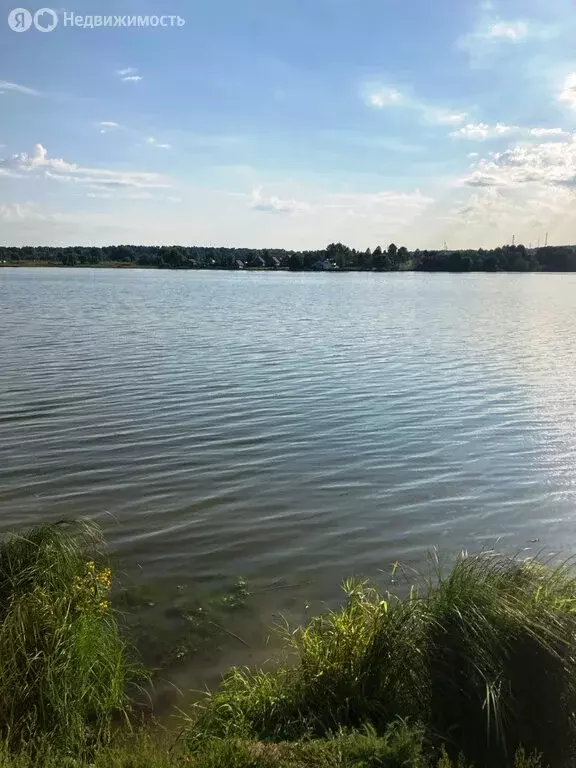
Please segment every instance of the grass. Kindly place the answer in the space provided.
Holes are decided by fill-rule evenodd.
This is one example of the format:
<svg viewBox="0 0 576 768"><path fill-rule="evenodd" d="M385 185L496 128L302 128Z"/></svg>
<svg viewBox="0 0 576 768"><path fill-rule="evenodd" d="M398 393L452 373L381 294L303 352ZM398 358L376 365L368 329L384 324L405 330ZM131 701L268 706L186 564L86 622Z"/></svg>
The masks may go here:
<svg viewBox="0 0 576 768"><path fill-rule="evenodd" d="M576 731L573 712L576 708L576 571L571 563L552 568L536 561L521 561L492 553L471 556L461 556L447 576L436 570L434 577L401 601L364 583L351 581L345 585L347 600L343 609L313 619L307 626L284 634L298 657L297 665L285 665L272 672L231 669L219 691L211 695L191 724L188 740L193 750L209 734L225 739L238 738L277 741L329 736L343 727L357 729L369 724L381 736L397 717L423 724L430 747L439 748L443 743L453 759L461 752L478 766L510 766L519 747L542 754L546 766L568 766L576 753Z"/></svg>
<svg viewBox="0 0 576 768"><path fill-rule="evenodd" d="M109 601L112 574L98 554L99 536L97 527L85 522L41 526L31 530L26 535L9 537L0 543L0 735L11 747L47 739L64 751L76 752L106 742L110 735L113 718L128 713L128 685L135 677L136 669L129 663L126 644L121 637L116 618Z"/></svg>
<svg viewBox="0 0 576 768"><path fill-rule="evenodd" d="M462 757L452 762L445 751L436 759L426 755L422 729L410 727L398 720L383 736L378 736L373 729L365 728L360 731L341 732L331 737L278 743L249 741L238 739L213 740L206 743L201 751L190 754L178 744L173 744L166 738L154 738L147 732L137 732L99 750L90 761L66 757L48 747L43 752L32 755L26 752L16 754L0 749L0 768L472 768ZM516 768L541 768L541 762L520 752L512 765Z"/></svg>
<svg viewBox="0 0 576 768"><path fill-rule="evenodd" d="M419 581L402 600L359 580L345 583L346 602L341 609L314 618L304 627L283 630L287 652L293 656L271 672L231 669L219 688L191 713L178 740L150 727L137 729L129 694L143 674L134 663L110 599L112 575L103 554L99 530L91 523L81 522L42 526L0 541L0 768L236 768L570 768L576 761L576 568L569 563L554 567L536 560L520 560L491 553L461 557L445 575L436 562L429 580ZM238 607L247 596L244 582L224 606Z"/></svg>

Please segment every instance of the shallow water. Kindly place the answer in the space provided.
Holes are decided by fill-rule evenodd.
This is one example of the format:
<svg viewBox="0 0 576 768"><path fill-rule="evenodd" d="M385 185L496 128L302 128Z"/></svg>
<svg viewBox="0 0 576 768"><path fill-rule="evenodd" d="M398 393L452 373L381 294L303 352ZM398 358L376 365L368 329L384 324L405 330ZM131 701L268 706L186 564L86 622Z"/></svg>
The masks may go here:
<svg viewBox="0 0 576 768"><path fill-rule="evenodd" d="M3 530L80 514L98 517L130 581L166 594L189 590L197 596L228 588L242 574L256 594L246 615L237 612L230 621L251 649L226 636L216 652L196 656L175 675L183 686L211 681L224 658L261 659L268 623L279 610L292 619L336 597L341 578L352 573L378 574L396 560L418 565L432 546L445 552L496 545L508 549L575 552L576 444L576 275L307 274L5 268L0 270L0 524ZM159 606L148 606L151 625L163 620Z"/></svg>

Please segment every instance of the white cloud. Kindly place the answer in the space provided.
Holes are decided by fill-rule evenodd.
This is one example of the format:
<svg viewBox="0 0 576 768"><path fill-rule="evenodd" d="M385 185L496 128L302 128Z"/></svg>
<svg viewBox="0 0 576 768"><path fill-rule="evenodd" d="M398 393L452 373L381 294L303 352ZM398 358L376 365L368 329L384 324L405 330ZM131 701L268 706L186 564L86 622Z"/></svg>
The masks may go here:
<svg viewBox="0 0 576 768"><path fill-rule="evenodd" d="M430 105L393 87L376 83L365 83L361 89L361 94L365 104L371 108L380 109L390 109L394 108L405 109L420 113L427 122L449 125L459 125L467 118L467 113L454 111Z"/></svg>
<svg viewBox="0 0 576 768"><path fill-rule="evenodd" d="M534 242L548 230L561 241L573 241L576 233L573 225L576 209L576 140L571 136L559 141L557 134L552 134L548 141L520 143L504 151L491 153L490 157L477 161L465 177L457 181L457 203L451 212L461 224L455 224L448 236L470 245L495 244L503 237L510 238L512 233L516 233L517 241ZM472 190L467 200L460 199L464 188Z"/></svg>
<svg viewBox="0 0 576 768"><path fill-rule="evenodd" d="M0 81L0 90L5 91L12 91L20 93L27 95L36 96L40 96L39 92L31 88L15 83L4 81Z"/></svg>
<svg viewBox="0 0 576 768"><path fill-rule="evenodd" d="M511 135L522 130L517 126L510 126L500 123L492 125L485 123L470 123L455 131L450 133L450 136L462 139L478 141L482 141L487 139L498 138Z"/></svg>
<svg viewBox="0 0 576 768"><path fill-rule="evenodd" d="M466 112L454 113L447 112L440 110L435 111L430 109L430 114L429 116L432 122L436 122L440 124L451 125L458 125L464 122L468 116Z"/></svg>
<svg viewBox="0 0 576 768"><path fill-rule="evenodd" d="M251 198L251 205L252 209L264 212L292 214L297 213L307 213L311 212L311 206L306 203L294 200L282 199L275 196L265 197L262 192L262 186L259 186L252 191Z"/></svg>
<svg viewBox="0 0 576 768"><path fill-rule="evenodd" d="M475 170L461 183L465 186L472 187L497 188L495 187L509 186L509 183L506 178L496 174L491 174L481 170Z"/></svg>
<svg viewBox="0 0 576 768"><path fill-rule="evenodd" d="M146 138L146 143L157 148L164 149L170 149L172 145L165 143L161 143L157 141L154 137L150 136Z"/></svg>
<svg viewBox="0 0 576 768"><path fill-rule="evenodd" d="M479 157L479 153L475 152L471 152L466 156L470 159L475 159Z"/></svg>
<svg viewBox="0 0 576 768"><path fill-rule="evenodd" d="M98 124L100 127L100 133L105 134L112 130L113 131L121 127L117 122L111 121L102 121Z"/></svg>
<svg viewBox="0 0 576 768"><path fill-rule="evenodd" d="M574 195L567 190L545 188L528 191L524 194L508 189L485 188L474 192L467 201L456 208L453 212L473 237L487 237L494 243L501 239L501 232L507 239L516 232L517 240L529 245L531 240L535 243L548 229L552 232L566 231L563 223L574 209L576 201Z"/></svg>
<svg viewBox="0 0 576 768"><path fill-rule="evenodd" d="M380 109L390 107L399 106L405 103L405 99L401 93L394 88L388 87L378 87L374 90L370 90L366 93L365 98L367 105Z"/></svg>
<svg viewBox="0 0 576 768"><path fill-rule="evenodd" d="M23 174L11 169L2 167L0 163L0 178L4 177L15 178L24 178L24 174Z"/></svg>
<svg viewBox="0 0 576 768"><path fill-rule="evenodd" d="M513 55L513 49L520 44L531 39L544 39L552 37L555 33L552 28L520 20L503 20L498 18L491 8L484 8L473 30L459 37L455 43L455 48L468 55L473 66L484 67L494 67L496 63L503 55Z"/></svg>
<svg viewBox="0 0 576 768"><path fill-rule="evenodd" d="M533 189L539 187L576 189L576 139L572 138L562 142L555 141L536 144L520 144L505 151L493 154L491 160L483 160L478 163L474 172L462 182L469 186L513 187L517 188L529 186Z"/></svg>
<svg viewBox="0 0 576 768"><path fill-rule="evenodd" d="M8 158L0 159L0 168L9 171L13 170L18 171L29 171L42 168L60 171L72 171L76 167L60 159L52 158L48 158L47 150L43 145L39 143L35 145L31 154L25 152L15 154Z"/></svg>
<svg viewBox="0 0 576 768"><path fill-rule="evenodd" d="M487 33L489 37L514 42L519 41L528 36L528 27L526 23L522 21L518 21L506 22L503 21L492 24Z"/></svg>
<svg viewBox="0 0 576 768"><path fill-rule="evenodd" d="M144 78L138 74L138 69L133 67L127 67L129 68L120 69L115 72L120 78L122 82L137 82L142 80Z"/></svg>
<svg viewBox="0 0 576 768"><path fill-rule="evenodd" d="M535 137L558 136L566 136L568 135L563 129L559 128L534 128L530 130L530 134Z"/></svg>
<svg viewBox="0 0 576 768"><path fill-rule="evenodd" d="M31 154L25 153L19 153L7 158L0 159L0 175L19 175L23 177L27 174L40 174L49 179L64 183L73 183L86 186L91 189L130 188L167 188L171 186L166 178L156 173L111 170L107 169L83 167L67 162L62 159L50 158L46 149L42 144L36 144Z"/></svg>
<svg viewBox="0 0 576 768"><path fill-rule="evenodd" d="M576 109L576 73L569 73L565 80L563 89L559 95L559 101L566 103L573 109Z"/></svg>

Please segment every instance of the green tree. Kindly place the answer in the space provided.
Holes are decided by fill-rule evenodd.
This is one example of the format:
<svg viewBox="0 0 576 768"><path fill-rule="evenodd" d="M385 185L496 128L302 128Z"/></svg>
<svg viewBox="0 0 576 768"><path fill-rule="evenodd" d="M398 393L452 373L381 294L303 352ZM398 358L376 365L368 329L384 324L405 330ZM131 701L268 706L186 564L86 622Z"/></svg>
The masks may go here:
<svg viewBox="0 0 576 768"><path fill-rule="evenodd" d="M386 260L382 248L378 245L375 249L372 256L373 260L374 267L379 271L383 271L386 267Z"/></svg>
<svg viewBox="0 0 576 768"><path fill-rule="evenodd" d="M335 263L339 268L343 269L347 267L350 254L350 249L346 246L339 242L340 243L332 243L326 247L326 258Z"/></svg>
<svg viewBox="0 0 576 768"><path fill-rule="evenodd" d="M298 271L303 269L303 259L302 255L298 253L293 253L295 254L291 254L288 260L288 266L289 270L294 271Z"/></svg>
<svg viewBox="0 0 576 768"><path fill-rule="evenodd" d="M397 246L393 243L391 243L387 250L388 261L390 269L394 270L398 268L398 250Z"/></svg>

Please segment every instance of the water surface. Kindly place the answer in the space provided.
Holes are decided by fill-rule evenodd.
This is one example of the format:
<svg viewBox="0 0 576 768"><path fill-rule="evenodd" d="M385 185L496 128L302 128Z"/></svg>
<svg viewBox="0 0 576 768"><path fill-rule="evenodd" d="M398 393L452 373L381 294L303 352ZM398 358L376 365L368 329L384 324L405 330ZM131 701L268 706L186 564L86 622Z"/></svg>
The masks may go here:
<svg viewBox="0 0 576 768"><path fill-rule="evenodd" d="M186 584L201 592L222 588L242 574L255 591L293 584L299 588L262 593L262 616L273 601L276 610L299 611L306 602L334 599L344 575L388 570L394 560L419 564L431 546L446 552L490 546L576 552L575 502L576 496L576 275L305 274L6 268L0 270L0 529L82 514L101 519L111 546L132 580L168 590Z"/></svg>

